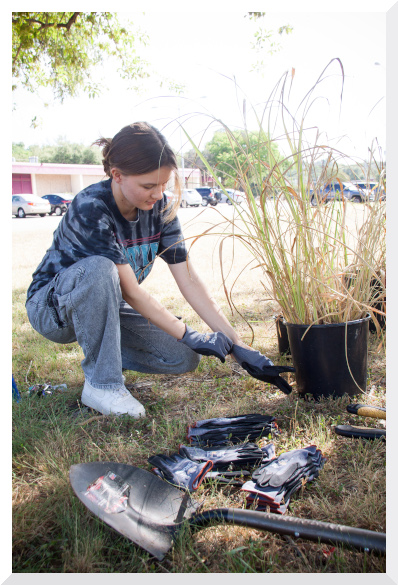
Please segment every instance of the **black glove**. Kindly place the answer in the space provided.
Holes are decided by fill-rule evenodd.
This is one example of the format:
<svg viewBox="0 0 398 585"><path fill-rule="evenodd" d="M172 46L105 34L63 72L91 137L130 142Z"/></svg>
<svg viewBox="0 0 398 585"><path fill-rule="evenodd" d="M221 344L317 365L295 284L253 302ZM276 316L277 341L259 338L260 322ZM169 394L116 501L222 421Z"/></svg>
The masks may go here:
<svg viewBox="0 0 398 585"><path fill-rule="evenodd" d="M274 444L272 443L261 445L261 441L259 445L261 447L260 448L263 453L262 464L263 464L275 458L276 457L275 448Z"/></svg>
<svg viewBox="0 0 398 585"><path fill-rule="evenodd" d="M284 513L287 509L291 496L302 487L303 483L311 481L317 477L324 464L326 459L315 445L311 445L302 449L297 449L284 453L277 458L261 465L252 475L252 481L248 481L242 486L242 490L250 493L246 500L249 505L255 504L259 511L269 506L271 512Z"/></svg>
<svg viewBox="0 0 398 585"><path fill-rule="evenodd" d="M221 484L225 484L231 486L235 486L242 487L245 482L250 478L250 472L246 470L237 470L233 471L210 471L206 476L205 480L215 481Z"/></svg>
<svg viewBox="0 0 398 585"><path fill-rule="evenodd" d="M217 356L224 364L225 360L225 356L230 353L234 343L222 332L208 333L200 333L194 330L186 324L186 331L183 337L180 341L197 353L207 356Z"/></svg>
<svg viewBox="0 0 398 585"><path fill-rule="evenodd" d="M180 445L179 452L182 456L186 457L196 462L213 461L213 471L225 471L240 470L246 467L253 467L260 464L264 458L264 451L255 444L251 443L245 443L232 447L220 447L208 449L203 449L195 447Z"/></svg>
<svg viewBox="0 0 398 585"><path fill-rule="evenodd" d="M310 463L311 455L306 449L298 449L284 453L275 459L262 465L261 467L254 471L252 477L260 487L265 487L269 486L273 488L279 488L297 476L295 472L299 470L304 473L307 466Z"/></svg>
<svg viewBox="0 0 398 585"><path fill-rule="evenodd" d="M252 414L247 414L234 417L229 417L206 419L199 421L188 427L187 437L191 445L200 447L205 446L224 446L255 440L261 437L267 437L271 435L279 433L274 417L270 415Z"/></svg>
<svg viewBox="0 0 398 585"><path fill-rule="evenodd" d="M234 344L231 353L239 364L253 377L262 381L270 383L276 386L286 394L290 394L293 388L278 374L285 372L295 372L295 368L288 366L275 366L271 360L259 352L254 350L250 350Z"/></svg>
<svg viewBox="0 0 398 585"><path fill-rule="evenodd" d="M283 488L285 491L295 484L300 484L301 477L309 480L318 475L319 471L323 466L326 459L315 445L311 446L286 452L281 455L277 458L267 463L261 465L258 469L253 472L252 479L256 482L257 486L274 488L278 489Z"/></svg>
<svg viewBox="0 0 398 585"><path fill-rule="evenodd" d="M156 473L177 487L187 489L191 492L197 490L208 471L212 470L213 464L210 460L203 463L197 463L183 457L177 453L170 456L159 454L148 458L148 462L157 469Z"/></svg>

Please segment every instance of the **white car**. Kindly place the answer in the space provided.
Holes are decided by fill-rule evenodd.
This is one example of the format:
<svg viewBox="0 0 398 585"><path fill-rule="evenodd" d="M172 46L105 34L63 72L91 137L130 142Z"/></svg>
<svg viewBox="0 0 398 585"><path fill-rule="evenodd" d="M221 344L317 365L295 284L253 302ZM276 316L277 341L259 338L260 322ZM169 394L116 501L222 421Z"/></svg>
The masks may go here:
<svg viewBox="0 0 398 585"><path fill-rule="evenodd" d="M43 217L47 214L51 214L51 204L47 201L36 195L30 194L14 194L12 197L12 214L22 219L28 215L39 215Z"/></svg>
<svg viewBox="0 0 398 585"><path fill-rule="evenodd" d="M202 205L202 198L198 191L195 189L183 189L182 192L181 202L180 206L185 208L189 206L192 206L197 207Z"/></svg>
<svg viewBox="0 0 398 585"><path fill-rule="evenodd" d="M228 193L229 197L227 197L225 193L222 191L220 191L221 195L220 203L224 202L232 206L232 202L240 204L244 201L245 195L245 193L241 191L228 188L224 190Z"/></svg>
<svg viewBox="0 0 398 585"><path fill-rule="evenodd" d="M380 183L376 181L359 180L355 180L350 183L352 186L352 190L357 190L353 194L352 199L358 201L363 201L367 199L370 201L373 201L381 199L385 199L385 191Z"/></svg>
<svg viewBox="0 0 398 585"><path fill-rule="evenodd" d="M176 198L176 196L173 192L169 190L165 190L164 193L165 196L166 194L167 202L168 203Z"/></svg>

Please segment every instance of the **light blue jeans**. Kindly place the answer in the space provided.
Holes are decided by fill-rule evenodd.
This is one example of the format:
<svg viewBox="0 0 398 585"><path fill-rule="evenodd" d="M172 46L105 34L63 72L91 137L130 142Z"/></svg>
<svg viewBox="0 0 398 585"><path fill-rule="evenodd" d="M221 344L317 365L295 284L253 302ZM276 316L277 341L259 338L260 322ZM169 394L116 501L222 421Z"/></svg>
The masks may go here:
<svg viewBox="0 0 398 585"><path fill-rule="evenodd" d="M117 389L123 383L122 368L143 373L164 373L179 374L195 370L199 363L200 356L183 344L150 323L126 303L122 298L118 271L113 261L101 256L92 256L81 260L55 276L52 281L36 292L26 304L26 308L29 320L34 329L46 338L57 343L65 344L77 341L83 350L84 358L81 364L87 381L94 387L104 389Z"/></svg>

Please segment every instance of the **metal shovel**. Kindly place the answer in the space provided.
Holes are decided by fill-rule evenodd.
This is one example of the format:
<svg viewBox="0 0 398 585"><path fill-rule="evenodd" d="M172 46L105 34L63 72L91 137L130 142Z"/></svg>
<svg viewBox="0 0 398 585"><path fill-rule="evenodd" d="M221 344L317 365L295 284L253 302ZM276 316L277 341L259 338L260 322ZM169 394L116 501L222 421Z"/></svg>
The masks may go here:
<svg viewBox="0 0 398 585"><path fill-rule="evenodd" d="M216 509L197 514L200 505L192 501L188 492L184 493L148 471L129 465L112 462L95 462L73 465L70 469L69 475L72 488L77 496L90 511L118 532L161 560L173 546L175 537L184 522L197 527L205 527L211 524L233 524L328 544L343 544L366 551L371 550L386 553L386 534L340 525L292 517L281 517L274 514L241 509L225 508Z"/></svg>

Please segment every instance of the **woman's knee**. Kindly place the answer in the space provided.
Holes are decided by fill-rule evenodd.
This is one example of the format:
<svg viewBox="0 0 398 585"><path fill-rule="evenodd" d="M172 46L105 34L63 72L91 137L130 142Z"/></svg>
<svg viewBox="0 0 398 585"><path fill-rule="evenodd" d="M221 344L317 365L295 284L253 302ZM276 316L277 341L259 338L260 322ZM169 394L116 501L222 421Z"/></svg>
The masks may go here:
<svg viewBox="0 0 398 585"><path fill-rule="evenodd" d="M69 306L69 299L74 307L90 303L98 305L110 303L112 298L118 307L122 299L119 276L116 265L112 261L107 258L99 256L93 256L83 259L77 262L67 269L59 274L54 280L54 301L58 307Z"/></svg>
<svg viewBox="0 0 398 585"><path fill-rule="evenodd" d="M81 260L76 264L83 268L86 274L93 273L97 275L101 274L106 275L118 275L118 271L116 265L113 261L106 257L97 255L93 255L95 256L90 256Z"/></svg>
<svg viewBox="0 0 398 585"><path fill-rule="evenodd" d="M184 353L178 363L174 364L176 374L181 374L190 372L196 370L200 362L202 356L198 354L191 350L188 352Z"/></svg>
<svg viewBox="0 0 398 585"><path fill-rule="evenodd" d="M92 256L79 261L79 267L83 272L82 277L87 281L91 281L97 291L99 287L103 287L108 288L110 285L116 289L120 289L120 280L117 268L114 262L108 258L101 256Z"/></svg>

